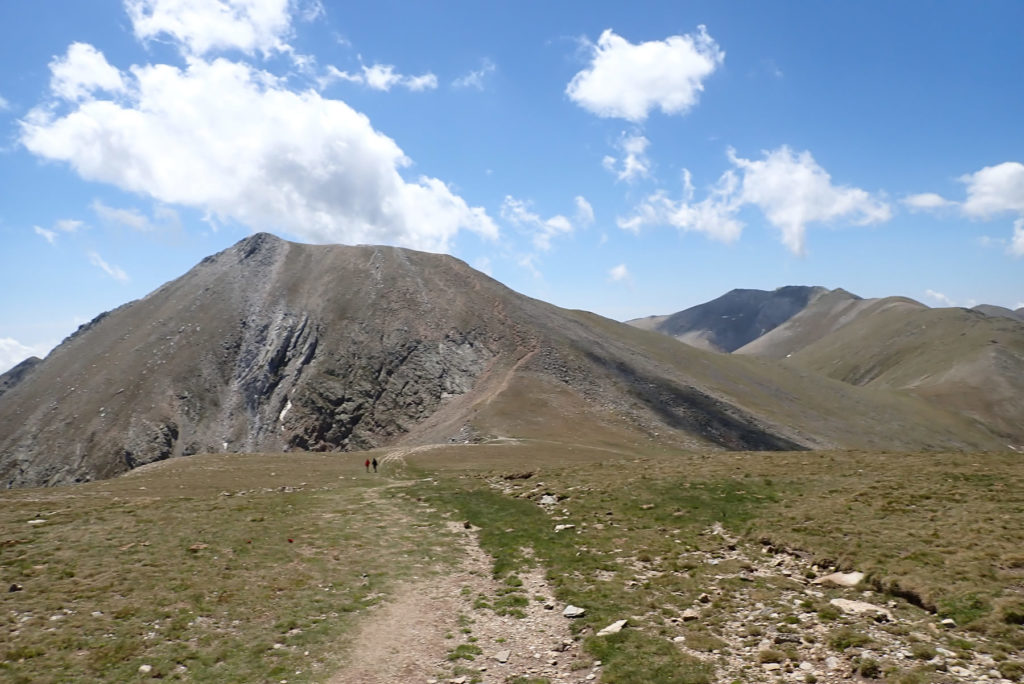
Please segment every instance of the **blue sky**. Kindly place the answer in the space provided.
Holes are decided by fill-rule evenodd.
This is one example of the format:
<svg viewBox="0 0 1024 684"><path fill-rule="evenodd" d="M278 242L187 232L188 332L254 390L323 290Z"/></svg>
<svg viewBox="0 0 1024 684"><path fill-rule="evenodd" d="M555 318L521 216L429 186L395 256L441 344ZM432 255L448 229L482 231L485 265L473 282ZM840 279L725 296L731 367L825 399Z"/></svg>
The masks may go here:
<svg viewBox="0 0 1024 684"><path fill-rule="evenodd" d="M451 253L524 294L619 319L674 312L740 287L771 289L790 283L844 288L866 297L904 295L934 306L1024 305L1024 3L825 3L375 2L362 7L321 0L47 0L0 4L0 372L30 354L44 354L77 326L180 275L202 258L262 229L299 242L392 244Z"/></svg>

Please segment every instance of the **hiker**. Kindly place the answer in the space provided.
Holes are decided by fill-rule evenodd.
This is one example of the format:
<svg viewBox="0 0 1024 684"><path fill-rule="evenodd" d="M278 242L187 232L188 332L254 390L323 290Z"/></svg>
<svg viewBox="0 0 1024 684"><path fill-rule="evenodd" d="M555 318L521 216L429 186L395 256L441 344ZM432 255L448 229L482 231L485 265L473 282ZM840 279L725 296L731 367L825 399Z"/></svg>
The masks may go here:
<svg viewBox="0 0 1024 684"><path fill-rule="evenodd" d="M378 469L378 463L376 458L373 458L372 462L373 470L376 473Z"/></svg>
<svg viewBox="0 0 1024 684"><path fill-rule="evenodd" d="M369 472L371 463L370 459L366 459L365 464L366 472Z"/></svg>

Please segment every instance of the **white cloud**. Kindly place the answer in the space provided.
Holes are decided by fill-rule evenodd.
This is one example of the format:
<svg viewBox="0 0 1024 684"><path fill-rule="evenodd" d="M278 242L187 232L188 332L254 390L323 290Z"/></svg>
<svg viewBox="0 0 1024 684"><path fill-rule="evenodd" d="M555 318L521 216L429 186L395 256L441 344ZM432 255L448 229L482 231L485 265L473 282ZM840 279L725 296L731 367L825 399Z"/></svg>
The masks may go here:
<svg viewBox="0 0 1024 684"><path fill-rule="evenodd" d="M54 245L56 241L57 235L55 231L45 229L38 226L33 226L33 231L38 235L44 238L49 244Z"/></svg>
<svg viewBox="0 0 1024 684"><path fill-rule="evenodd" d="M315 91L293 92L270 73L220 58L210 62L193 57L183 69L167 65L134 66L127 89L119 101L94 99L72 103L71 112L59 117L49 105L37 106L21 123L21 143L37 156L69 163L81 177L149 196L159 202L198 208L216 221L237 221L253 229L283 231L313 242L379 242L443 252L457 231L465 229L495 238L499 230L482 208L471 207L438 179L422 176L413 182L406 181L399 172L412 164L395 142L374 129L367 117L342 102L325 98Z"/></svg>
<svg viewBox="0 0 1024 684"><path fill-rule="evenodd" d="M36 356L42 358L48 354L53 345L47 345L41 344L32 346L23 344L12 338L0 338L0 373L4 373L31 356Z"/></svg>
<svg viewBox="0 0 1024 684"><path fill-rule="evenodd" d="M974 173L962 176L960 180L966 184L967 197L961 206L963 213L971 218L988 219L1003 213L1015 213L1019 217L1014 221L1013 233L1007 248L1008 253L1016 257L1024 256L1024 164L1017 162L1005 162L997 165L986 167Z"/></svg>
<svg viewBox="0 0 1024 684"><path fill-rule="evenodd" d="M165 36L174 41L185 54L199 56L218 50L239 50L247 54L282 52L290 51L287 40L291 33L291 11L297 3L291 0L125 0L125 6L133 26L134 35L140 40L145 41ZM317 1L306 5L305 15L313 19L323 11L322 5ZM310 16L308 8L319 10Z"/></svg>
<svg viewBox="0 0 1024 684"><path fill-rule="evenodd" d="M649 177L651 163L646 154L646 150L649 145L649 140L641 134L631 134L623 133L616 145L622 154L621 160L611 156L604 156L603 165L605 169L615 174L619 180L630 182L642 177Z"/></svg>
<svg viewBox="0 0 1024 684"><path fill-rule="evenodd" d="M1024 256L1024 217L1015 221L1013 229L1013 234L1008 251L1014 256L1019 257Z"/></svg>
<svg viewBox="0 0 1024 684"><path fill-rule="evenodd" d="M61 98L72 101L90 98L98 91L113 93L123 92L125 88L124 80L120 71L108 63L103 53L91 45L78 42L71 44L63 57L55 58L50 62L51 77L50 86L52 91Z"/></svg>
<svg viewBox="0 0 1024 684"><path fill-rule="evenodd" d="M87 255L91 264L99 268L116 280L126 283L129 279L128 275L120 268L109 264L95 251L89 251Z"/></svg>
<svg viewBox="0 0 1024 684"><path fill-rule="evenodd" d="M1024 215L1024 164L1016 162L1005 162L994 166L986 167L974 173L963 176L960 180L967 185L967 198L962 206L964 213L971 217L988 218L993 215L1005 212L1013 212Z"/></svg>
<svg viewBox="0 0 1024 684"><path fill-rule="evenodd" d="M933 210L942 209L947 207L956 206L957 203L946 199L935 193L922 193L905 197L902 202L913 211L922 210Z"/></svg>
<svg viewBox="0 0 1024 684"><path fill-rule="evenodd" d="M63 232L71 233L75 232L84 225L83 221L70 219L63 219L56 221L55 228Z"/></svg>
<svg viewBox="0 0 1024 684"><path fill-rule="evenodd" d="M501 208L501 216L510 223L533 230L532 240L535 247L546 252L551 248L551 239L559 235L571 233L574 228L571 222L563 215L556 215L544 220L537 214L529 210L529 203L506 195Z"/></svg>
<svg viewBox="0 0 1024 684"><path fill-rule="evenodd" d="M925 295L927 298L940 305L948 307L952 307L957 306L953 300L944 294L930 289L925 289Z"/></svg>
<svg viewBox="0 0 1024 684"><path fill-rule="evenodd" d="M806 225L812 222L828 222L842 217L860 225L888 221L892 216L890 206L861 189L832 184L830 175L816 163L808 150L795 155L786 145L767 153L764 160L754 161L738 158L730 148L729 153L730 160L743 174L741 197L743 202L757 205L773 225L781 231L783 243L796 254L804 254Z"/></svg>
<svg viewBox="0 0 1024 684"><path fill-rule="evenodd" d="M629 278L629 272L627 266L624 264L619 264L609 270L608 275L611 280L617 282L625 280Z"/></svg>
<svg viewBox="0 0 1024 684"><path fill-rule="evenodd" d="M740 206L737 196L738 183L736 175L731 171L727 171L710 191L706 198L698 202L693 201L694 191L688 170L683 172L683 198L678 201L671 200L664 191L655 192L636 207L634 217L618 220L619 227L637 233L644 225L670 225L680 230L698 232L723 242L732 242L739 238L744 225L734 217Z"/></svg>
<svg viewBox="0 0 1024 684"><path fill-rule="evenodd" d="M589 202L582 196L576 196L574 200L576 211L575 217L578 224L582 226L588 226L593 224L595 220L594 210Z"/></svg>
<svg viewBox="0 0 1024 684"><path fill-rule="evenodd" d="M5 111L10 109L10 105L8 101L2 96L0 96L0 111Z"/></svg>
<svg viewBox="0 0 1024 684"><path fill-rule="evenodd" d="M318 81L321 89L333 81L340 80L361 84L375 90L387 92L393 87L398 86L404 87L413 92L436 89L439 84L436 75L428 72L418 76L410 76L396 73L393 65L375 64L369 67L362 65L360 72L354 73L342 71L331 65L327 66L327 75Z"/></svg>
<svg viewBox="0 0 1024 684"><path fill-rule="evenodd" d="M637 232L644 225L668 224L684 230L702 232L713 238L728 242L739 238L743 225L735 216L746 205L756 206L771 224L780 231L783 244L797 255L805 252L805 235L808 224L828 222L843 219L860 225L887 221L891 216L891 206L861 189L834 185L829 174L816 163L808 151L795 155L786 145L764 153L764 159L754 161L738 157L732 148L727 151L733 167L724 173L705 199L693 203L694 194L689 172L684 172L684 191L682 200L673 201L662 190L653 194L636 207L633 217L618 220L620 227Z"/></svg>
<svg viewBox="0 0 1024 684"><path fill-rule="evenodd" d="M573 101L597 116L622 118L635 122L643 121L652 109L659 108L666 114L684 114L697 103L705 79L723 62L725 54L701 25L695 34L675 35L663 40L632 44L609 29L603 32L596 43L589 46L592 53L590 66L574 75L565 91Z"/></svg>
<svg viewBox="0 0 1024 684"><path fill-rule="evenodd" d="M482 60L480 69L472 70L466 74L452 81L452 87L459 89L470 89L483 90L486 77L496 71L496 65L489 59Z"/></svg>
<svg viewBox="0 0 1024 684"><path fill-rule="evenodd" d="M133 208L125 209L110 207L99 200L94 200L91 207L98 217L107 222L126 226L139 231L147 231L151 229L151 225L149 219L138 210Z"/></svg>

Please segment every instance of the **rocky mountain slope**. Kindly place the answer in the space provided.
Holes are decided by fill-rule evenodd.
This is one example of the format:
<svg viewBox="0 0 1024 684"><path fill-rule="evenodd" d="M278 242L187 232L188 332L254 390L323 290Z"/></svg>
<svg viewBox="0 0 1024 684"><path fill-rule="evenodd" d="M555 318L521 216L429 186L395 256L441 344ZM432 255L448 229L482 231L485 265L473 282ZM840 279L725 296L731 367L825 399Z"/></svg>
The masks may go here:
<svg viewBox="0 0 1024 684"><path fill-rule="evenodd" d="M709 353L586 312L570 311L519 295L454 258L394 248L298 245L259 233L216 255L142 299L96 318L62 343L22 381L0 397L0 481L7 487L61 484L108 477L163 458L218 451L355 450L382 445L572 435L619 444L652 439L683 447L757 450L842 447L966 449L999 448L1002 442L977 426L914 399L825 379L816 373L759 359Z"/></svg>
<svg viewBox="0 0 1024 684"><path fill-rule="evenodd" d="M38 357L33 356L26 359L4 373L0 374L0 396L26 378L41 361Z"/></svg>
<svg viewBox="0 0 1024 684"><path fill-rule="evenodd" d="M644 329L658 331L699 348L717 351L731 352L764 335L789 319L828 291L821 287L787 286L771 291L748 289L735 289L716 299L667 316L655 316L627 321L630 325Z"/></svg>

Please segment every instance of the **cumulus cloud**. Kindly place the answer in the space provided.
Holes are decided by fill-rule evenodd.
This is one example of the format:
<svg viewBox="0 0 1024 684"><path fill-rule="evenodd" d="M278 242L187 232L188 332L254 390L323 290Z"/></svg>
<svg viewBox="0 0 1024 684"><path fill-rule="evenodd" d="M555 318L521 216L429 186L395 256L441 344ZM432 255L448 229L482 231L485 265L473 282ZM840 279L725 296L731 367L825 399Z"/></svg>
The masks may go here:
<svg viewBox="0 0 1024 684"><path fill-rule="evenodd" d="M485 86L485 81L488 76L496 71L496 65L490 60L486 58L482 60L480 68L476 70L472 70L466 74L453 80L452 87L459 89L473 89L482 91Z"/></svg>
<svg viewBox="0 0 1024 684"><path fill-rule="evenodd" d="M633 216L618 220L621 228L636 231L646 225L668 224L683 230L701 232L713 238L728 242L739 238L743 225L735 215L745 206L755 206L780 233L783 244L795 254L802 255L805 251L806 228L809 224L830 222L842 219L861 225L887 221L891 216L891 207L884 201L859 188L834 185L830 176L807 151L797 154L785 146L764 153L764 159L752 160L741 158L730 148L727 155L733 166L722 175L704 199L696 203L689 171L684 172L683 199L673 201L663 190L652 194L637 206Z"/></svg>
<svg viewBox="0 0 1024 684"><path fill-rule="evenodd" d="M828 222L842 217L859 225L888 221L892 215L890 206L862 189L833 185L829 174L815 162L808 150L796 155L786 145L767 153L764 159L755 161L739 158L731 148L728 157L743 175L741 197L743 202L757 205L773 225L781 231L783 243L796 254L804 253L806 225L812 222Z"/></svg>
<svg viewBox="0 0 1024 684"><path fill-rule="evenodd" d="M974 173L963 176L959 179L967 185L967 197L962 206L964 213L971 217L986 218L1005 212L1012 212L1024 215L1024 164L1016 162L1005 162L997 165L986 167Z"/></svg>
<svg viewBox="0 0 1024 684"><path fill-rule="evenodd" d="M10 109L10 105L8 101L2 96L0 96L0 111L5 111Z"/></svg>
<svg viewBox="0 0 1024 684"><path fill-rule="evenodd" d="M594 211L590 203L582 196L577 196L573 199L577 210L575 216L577 223L581 226L589 226L593 224L595 219Z"/></svg>
<svg viewBox="0 0 1024 684"><path fill-rule="evenodd" d="M589 66L575 75L566 88L566 93L578 105L598 116L620 118L635 122L643 121L653 109L658 108L666 114L684 114L697 103L705 79L723 63L725 54L701 24L696 33L671 36L663 40L633 44L607 28L595 44L590 44L591 58Z"/></svg>
<svg viewBox="0 0 1024 684"><path fill-rule="evenodd" d="M574 226L564 215L556 215L544 220L537 214L531 211L528 203L510 196L506 196L501 207L501 217L513 224L533 231L532 241L535 247L543 251L549 250L551 246L551 241L555 236L572 233Z"/></svg>
<svg viewBox="0 0 1024 684"><path fill-rule="evenodd" d="M922 193L905 197L902 202L913 211L926 210L936 210L954 206L958 203L946 199L935 193Z"/></svg>
<svg viewBox="0 0 1024 684"><path fill-rule="evenodd" d="M56 243L57 233L54 231L45 229L38 226L33 226L33 231L38 235L44 238L49 244L53 245Z"/></svg>
<svg viewBox="0 0 1024 684"><path fill-rule="evenodd" d="M669 225L681 230L702 233L710 238L731 243L740 237L743 225L735 216L743 201L737 196L738 184L736 174L728 170L711 189L706 198L694 203L694 190L689 171L683 171L683 197L679 200L673 200L663 191L658 191L649 196L635 208L633 216L625 219L619 218L618 225L622 228L636 233L645 225Z"/></svg>
<svg viewBox="0 0 1024 684"><path fill-rule="evenodd" d="M393 65L375 64L369 67L363 65L360 72L352 73L340 70L333 66L327 66L327 76L319 80L321 88L325 86L332 81L341 80L361 84L375 90L387 92L393 87L400 86L414 92L419 92L437 88L438 82L436 75L428 72L418 76L410 76L397 73Z"/></svg>
<svg viewBox="0 0 1024 684"><path fill-rule="evenodd" d="M615 174L618 180L630 182L642 177L648 177L650 173L651 162L646 153L649 141L646 137L638 133L632 134L623 133L616 145L621 153L621 157L605 156L603 160L603 165L605 169Z"/></svg>
<svg viewBox="0 0 1024 684"><path fill-rule="evenodd" d="M48 344L30 345L26 345L10 337L0 338L0 373L4 373L31 356L36 356L41 358L45 356L53 346Z"/></svg>
<svg viewBox="0 0 1024 684"><path fill-rule="evenodd" d="M184 54L199 56L217 50L238 50L247 54L261 53L265 55L289 51L287 40L292 31L291 16L298 3L293 0L125 0L125 6L132 24L135 35L141 42L163 37L174 41ZM310 20L322 13L322 5L317 0L300 9ZM319 10L310 15L310 8Z"/></svg>
<svg viewBox="0 0 1024 684"><path fill-rule="evenodd" d="M121 282L127 282L129 279L128 275L119 267L109 264L95 251L90 251L86 254L91 264L99 268L112 278Z"/></svg>
<svg viewBox="0 0 1024 684"><path fill-rule="evenodd" d="M608 273L610 279L615 282L623 281L629 279L629 272L627 266L624 264L620 264L610 269Z"/></svg>
<svg viewBox="0 0 1024 684"><path fill-rule="evenodd" d="M52 60L49 66L51 73L50 87L54 94L66 100L72 101L90 98L97 92L119 93L124 91L126 87L120 71L108 63L103 53L91 45L77 42L70 45L65 55Z"/></svg>
<svg viewBox="0 0 1024 684"><path fill-rule="evenodd" d="M221 58L209 62L193 56L184 68L161 64L136 66L121 74L124 89L117 98L79 100L71 91L54 89L55 102L35 107L21 123L20 143L42 158L66 162L84 179L112 184L164 203L195 207L215 221L236 221L257 230L283 231L313 242L379 242L437 251L446 251L449 240L462 228L493 238L498 228L482 208L471 207L440 180L423 175L409 182L399 173L412 164L395 141L374 129L367 117L338 100L326 99L313 90L294 92L271 73Z"/></svg>

